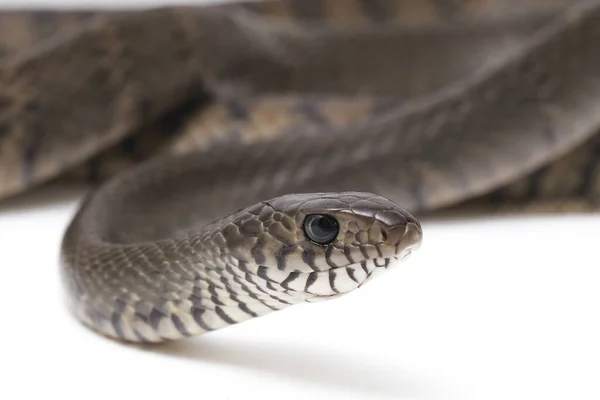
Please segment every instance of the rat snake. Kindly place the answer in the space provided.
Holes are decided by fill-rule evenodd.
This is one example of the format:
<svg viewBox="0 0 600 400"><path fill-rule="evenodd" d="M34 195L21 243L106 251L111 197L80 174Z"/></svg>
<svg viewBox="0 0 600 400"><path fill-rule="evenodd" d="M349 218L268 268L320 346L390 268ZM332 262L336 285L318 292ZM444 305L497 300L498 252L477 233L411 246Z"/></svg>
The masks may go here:
<svg viewBox="0 0 600 400"><path fill-rule="evenodd" d="M599 159L600 91L600 0L426 0L271 0L197 7L162 7L140 10L2 11L0 17L0 195L7 198L51 180L83 179L99 185L86 196L64 235L61 254L61 274L75 314L89 327L105 335L125 341L160 342L208 332L298 303L336 297L356 289L420 246L421 225L413 215L459 206L495 208L513 204L526 209L594 209L600 193Z"/></svg>

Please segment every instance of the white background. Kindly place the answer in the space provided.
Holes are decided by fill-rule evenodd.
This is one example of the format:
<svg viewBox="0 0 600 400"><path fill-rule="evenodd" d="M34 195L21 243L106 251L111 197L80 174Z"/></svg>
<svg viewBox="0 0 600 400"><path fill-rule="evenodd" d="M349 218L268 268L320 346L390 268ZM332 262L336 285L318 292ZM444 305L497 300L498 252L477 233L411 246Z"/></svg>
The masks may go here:
<svg viewBox="0 0 600 400"><path fill-rule="evenodd" d="M96 335L77 323L64 306L58 274L58 250L62 234L84 192L83 188L50 187L0 203L0 399L59 397L63 399L313 399L600 399L600 270L599 259L600 214L508 217L485 219L424 221L424 245L408 261L358 291L333 301L298 306L197 338L164 346L145 348L123 345ZM2 1L1 5L31 6L32 2ZM35 4L70 4L54 0Z"/></svg>

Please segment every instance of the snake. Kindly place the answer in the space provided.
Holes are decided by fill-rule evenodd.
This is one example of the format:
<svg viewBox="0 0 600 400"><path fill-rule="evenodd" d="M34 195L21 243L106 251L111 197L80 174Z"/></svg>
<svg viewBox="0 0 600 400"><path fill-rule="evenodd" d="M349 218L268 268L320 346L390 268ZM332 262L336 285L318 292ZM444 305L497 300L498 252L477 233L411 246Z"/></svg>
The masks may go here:
<svg viewBox="0 0 600 400"><path fill-rule="evenodd" d="M160 343L204 334L299 304L333 299L349 294L397 265L422 246L421 217L440 210L481 209L490 211L514 208L530 212L554 210L595 211L600 193L600 0L270 0L192 6L159 6L140 9L84 10L4 10L0 12L0 197L5 200L50 182L83 181L91 186L65 230L60 251L60 276L72 314L93 332L123 342Z"/></svg>

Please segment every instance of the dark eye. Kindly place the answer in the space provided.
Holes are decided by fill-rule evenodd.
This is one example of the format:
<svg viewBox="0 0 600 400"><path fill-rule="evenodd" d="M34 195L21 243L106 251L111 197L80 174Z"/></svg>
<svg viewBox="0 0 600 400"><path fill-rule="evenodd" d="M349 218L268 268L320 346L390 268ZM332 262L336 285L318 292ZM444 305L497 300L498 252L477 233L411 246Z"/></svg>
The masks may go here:
<svg viewBox="0 0 600 400"><path fill-rule="evenodd" d="M338 221L333 217L328 215L315 214L306 216L304 223L304 230L307 237L312 241L318 244L325 245L331 243L337 236L339 232L339 226Z"/></svg>

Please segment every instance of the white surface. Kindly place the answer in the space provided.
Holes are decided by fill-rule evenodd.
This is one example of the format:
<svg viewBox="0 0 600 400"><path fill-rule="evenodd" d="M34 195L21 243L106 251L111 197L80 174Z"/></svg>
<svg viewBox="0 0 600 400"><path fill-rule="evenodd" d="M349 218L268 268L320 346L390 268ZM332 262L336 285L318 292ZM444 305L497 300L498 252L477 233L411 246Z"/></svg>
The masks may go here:
<svg viewBox="0 0 600 400"><path fill-rule="evenodd" d="M2 312L0 336L0 399L52 398L71 399L245 399L528 399L600 399L600 271L598 251L600 215L517 218L424 223L425 244L409 261L354 293L334 301L297 306L189 341L145 350L111 342L85 329L67 312L62 299L57 260L62 233L76 207L77 194L54 189L30 194L0 206L1 285L0 304ZM86 5L64 1L40 1L36 4ZM33 5L29 2L1 0L0 5ZM113 0L102 5L125 4ZM152 1L128 3L159 4Z"/></svg>
<svg viewBox="0 0 600 400"><path fill-rule="evenodd" d="M486 221L424 222L425 244L407 262L350 295L329 302L301 305L180 343L147 350L121 345L98 336L78 324L64 308L58 276L58 247L64 229L76 207L77 196L54 190L46 190L13 200L0 209L0 242L2 246L2 267L0 361L3 368L0 399L35 398L45 395L59 395L62 399L99 398L132 399L374 399L596 399L600 397L600 323L600 274L597 239L600 232L600 215L491 219Z"/></svg>

